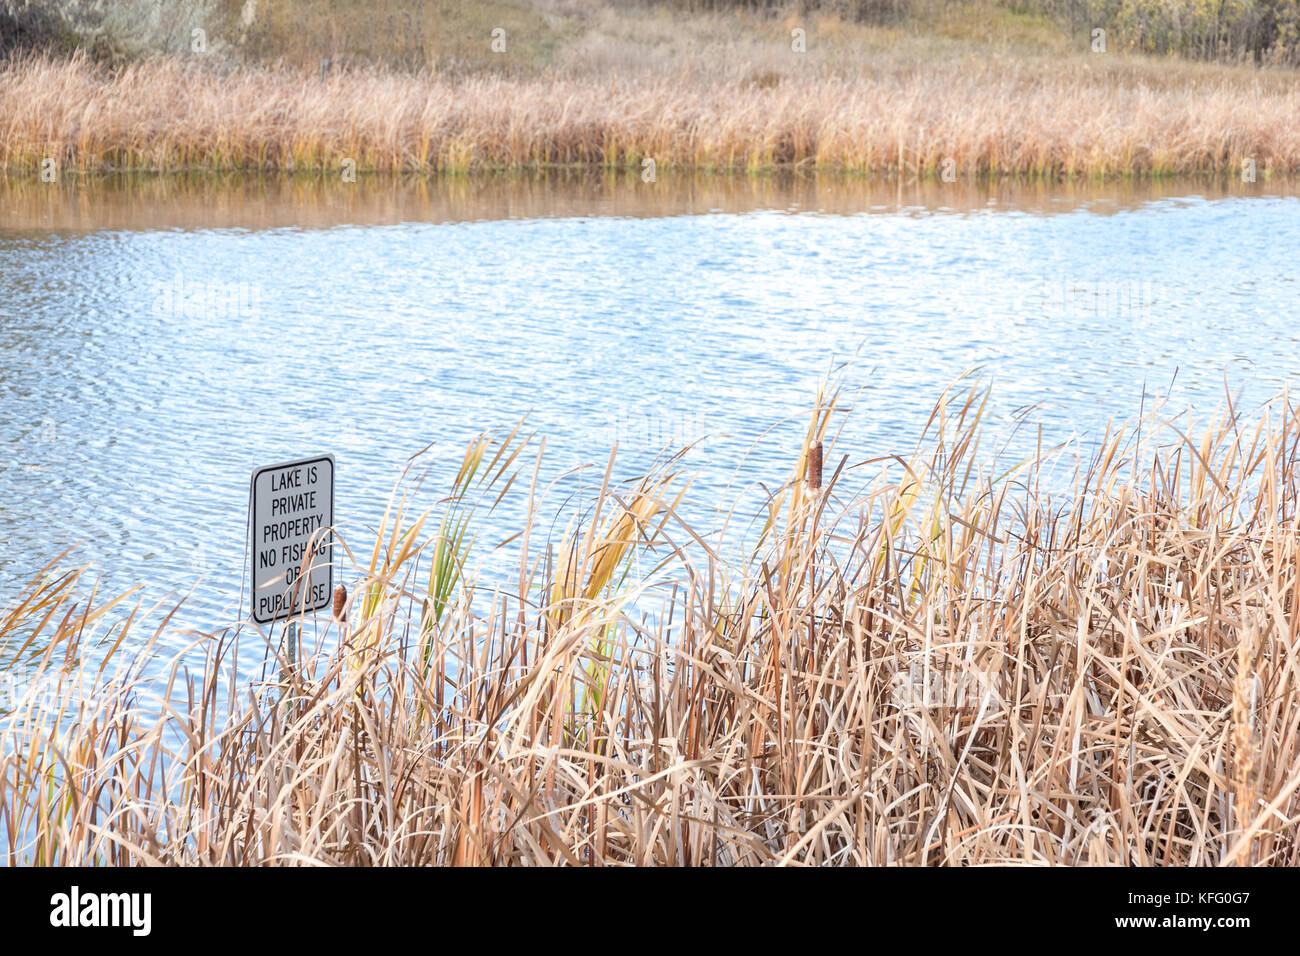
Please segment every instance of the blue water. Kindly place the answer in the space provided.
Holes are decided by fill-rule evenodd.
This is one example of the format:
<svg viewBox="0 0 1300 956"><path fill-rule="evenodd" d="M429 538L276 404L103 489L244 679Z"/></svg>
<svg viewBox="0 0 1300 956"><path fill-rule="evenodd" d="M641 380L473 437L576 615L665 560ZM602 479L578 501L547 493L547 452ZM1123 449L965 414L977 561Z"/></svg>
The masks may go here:
<svg viewBox="0 0 1300 956"><path fill-rule="evenodd" d="M545 479L590 464L548 492L555 510L600 479L611 445L620 445L616 477L636 475L668 444L708 436L689 459L699 478L691 500L702 515L732 490L778 485L789 474L817 384L834 368L856 404L840 446L852 461L911 449L942 388L971 369L992 388L990 419L999 427L1024 419L1018 442L1086 440L1160 395L1170 409L1210 414L1231 391L1247 409L1272 397L1300 374L1300 200L1280 197L1206 198L1190 195L1123 205L1076 203L1057 209L908 207L821 212L758 207L737 212L620 216L558 206L526 218L391 222L261 226L93 223L70 228L0 221L0 601L11 601L20 583L67 547L78 546L64 564L92 564L110 589L146 581L150 598L191 593L185 624L213 628L239 619L249 474L260 465L327 451L338 459L338 531L362 545L410 457L433 443L419 461L428 478L412 500L426 507L447 487L469 437L520 421L546 438ZM497 519L502 538L524 506L516 500Z"/></svg>

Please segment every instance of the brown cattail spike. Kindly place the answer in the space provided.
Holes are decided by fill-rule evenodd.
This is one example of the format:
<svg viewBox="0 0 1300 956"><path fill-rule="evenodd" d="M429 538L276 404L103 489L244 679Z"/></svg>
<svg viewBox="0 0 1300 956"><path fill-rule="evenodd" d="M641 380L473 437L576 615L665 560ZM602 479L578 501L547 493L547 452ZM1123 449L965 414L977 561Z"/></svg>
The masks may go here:
<svg viewBox="0 0 1300 956"><path fill-rule="evenodd" d="M346 620L346 615L345 611L347 600L347 590L344 585L340 584L334 588L333 597L333 619L340 623Z"/></svg>
<svg viewBox="0 0 1300 956"><path fill-rule="evenodd" d="M815 441L809 446L807 463L806 478L809 490L814 494L820 493L822 485L823 453L823 447L821 441Z"/></svg>

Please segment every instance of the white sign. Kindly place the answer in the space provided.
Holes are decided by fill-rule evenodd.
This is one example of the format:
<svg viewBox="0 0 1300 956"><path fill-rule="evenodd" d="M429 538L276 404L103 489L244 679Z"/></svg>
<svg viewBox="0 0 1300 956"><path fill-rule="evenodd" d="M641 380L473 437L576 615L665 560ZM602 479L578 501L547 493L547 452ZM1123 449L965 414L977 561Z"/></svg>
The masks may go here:
<svg viewBox="0 0 1300 956"><path fill-rule="evenodd" d="M332 600L332 534L335 461L331 455L255 469L250 485L252 617L259 625L324 608Z"/></svg>

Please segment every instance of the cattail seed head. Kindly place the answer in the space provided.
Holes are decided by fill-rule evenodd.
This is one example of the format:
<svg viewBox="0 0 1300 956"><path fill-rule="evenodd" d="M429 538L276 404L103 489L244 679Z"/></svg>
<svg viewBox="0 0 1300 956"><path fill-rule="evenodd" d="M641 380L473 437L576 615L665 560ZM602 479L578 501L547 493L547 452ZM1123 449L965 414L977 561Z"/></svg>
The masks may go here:
<svg viewBox="0 0 1300 956"><path fill-rule="evenodd" d="M806 479L809 490L815 494L820 492L822 485L823 447L821 441L815 441L809 446L806 474Z"/></svg>
<svg viewBox="0 0 1300 956"><path fill-rule="evenodd" d="M340 584L334 588L333 597L333 619L338 622L342 622L346 620L346 615L345 611L347 599L347 590L344 585Z"/></svg>

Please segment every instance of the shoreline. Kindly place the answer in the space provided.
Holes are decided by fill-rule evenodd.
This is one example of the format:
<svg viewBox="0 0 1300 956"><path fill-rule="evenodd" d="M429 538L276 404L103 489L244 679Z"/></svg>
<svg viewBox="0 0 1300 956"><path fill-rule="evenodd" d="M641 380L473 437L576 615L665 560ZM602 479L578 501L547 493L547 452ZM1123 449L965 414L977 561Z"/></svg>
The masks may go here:
<svg viewBox="0 0 1300 956"><path fill-rule="evenodd" d="M1249 184L1221 175L1154 180L1115 180L1063 183L1009 178L979 182L944 183L933 179L892 182L850 173L824 172L713 173L667 172L650 185L631 172L562 170L537 173L522 171L468 174L361 174L354 184L316 173L192 172L70 175L52 185L32 176L0 176L0 207L4 212L3 230L46 229L59 231L209 227L275 228L288 225L323 227L345 224L385 224L590 216L666 217L679 215L738 214L767 211L832 215L874 214L916 210L956 214L1017 211L1053 216L1084 208L1101 215L1137 208L1151 202L1186 199L1293 198L1300 195L1300 179L1289 177Z"/></svg>

